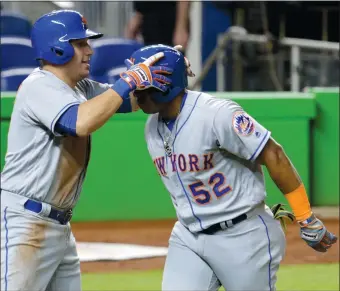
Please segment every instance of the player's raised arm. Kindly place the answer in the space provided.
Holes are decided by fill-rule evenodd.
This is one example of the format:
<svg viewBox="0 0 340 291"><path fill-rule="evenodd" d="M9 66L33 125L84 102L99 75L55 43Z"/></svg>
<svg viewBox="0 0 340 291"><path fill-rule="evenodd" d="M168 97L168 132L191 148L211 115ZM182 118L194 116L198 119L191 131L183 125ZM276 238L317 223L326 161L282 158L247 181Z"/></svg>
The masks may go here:
<svg viewBox="0 0 340 291"><path fill-rule="evenodd" d="M113 84L105 83L101 83L87 78L78 82L77 87L86 97L89 100L97 96L112 88ZM131 92L129 98L125 98L116 112L117 113L130 113L139 110L139 106L137 104L136 98L133 93L134 92Z"/></svg>
<svg viewBox="0 0 340 291"><path fill-rule="evenodd" d="M170 84L170 79L157 74L162 73L171 73L171 71L164 68L162 72L158 68L150 66L164 56L163 53L159 53L149 58L143 63L134 65L128 64L131 67L127 71L121 74L121 78L108 90L84 103L80 104L78 111L78 115L76 127L77 127L77 135L82 136L90 134L102 126L119 108L124 100L128 100L130 103L130 93L137 88L147 88L152 85L155 86L162 91L166 91L166 87L165 84Z"/></svg>
<svg viewBox="0 0 340 291"><path fill-rule="evenodd" d="M166 90L165 84L169 84L169 79L158 74L169 73L166 69L161 70L151 67L153 63L163 57L161 53L150 57L142 63L133 66L129 63L128 69L115 84L94 98L87 101L87 95L79 88L78 83L87 78L90 72L90 58L93 52L88 40L102 37L103 34L89 30L85 18L74 11L58 11L45 15L36 21L32 29L32 45L36 52L36 57L40 62L40 71L30 85L24 86L30 93L25 97L28 107L26 114L41 122L55 134L85 137L98 129L115 113L119 110L130 111L121 105L130 104L130 93L137 88L142 89L148 86L152 85L162 91Z"/></svg>
<svg viewBox="0 0 340 291"><path fill-rule="evenodd" d="M337 241L337 237L326 230L326 228L323 224L312 212L306 190L302 181L292 163L284 151L283 147L272 138L270 138L263 149L257 160L257 161L266 166L271 177L277 186L286 197L301 228L300 234L307 244L317 251L326 252L329 247Z"/></svg>

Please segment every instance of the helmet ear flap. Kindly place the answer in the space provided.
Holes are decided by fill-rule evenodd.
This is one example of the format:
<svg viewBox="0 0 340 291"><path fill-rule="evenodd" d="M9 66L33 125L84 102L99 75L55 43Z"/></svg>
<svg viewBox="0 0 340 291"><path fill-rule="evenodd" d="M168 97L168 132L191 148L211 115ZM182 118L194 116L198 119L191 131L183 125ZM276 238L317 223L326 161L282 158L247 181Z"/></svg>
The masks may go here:
<svg viewBox="0 0 340 291"><path fill-rule="evenodd" d="M72 45L66 46L63 48L59 47L61 46L51 45L50 48L49 57L45 59L48 60L50 59L57 60L59 61L56 63L64 64L70 61L72 58L74 54L74 49Z"/></svg>
<svg viewBox="0 0 340 291"><path fill-rule="evenodd" d="M51 51L58 55L59 56L63 56L64 52L64 50L62 48L58 47L51 47Z"/></svg>

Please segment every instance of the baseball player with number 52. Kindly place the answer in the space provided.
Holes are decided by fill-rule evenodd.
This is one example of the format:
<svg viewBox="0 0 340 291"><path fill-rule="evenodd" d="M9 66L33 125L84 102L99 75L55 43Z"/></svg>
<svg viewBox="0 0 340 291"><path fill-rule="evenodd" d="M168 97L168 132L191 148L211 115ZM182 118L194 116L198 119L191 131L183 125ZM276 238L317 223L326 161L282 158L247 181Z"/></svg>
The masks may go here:
<svg viewBox="0 0 340 291"><path fill-rule="evenodd" d="M8 149L5 159L5 164L1 177L1 291L20 290L48 291L52 290L73 291L81 290L80 265L75 242L69 222L72 216L72 210L78 202L90 157L91 141L91 133L103 126L114 113L127 113L134 110L130 93L137 88L142 89L151 85L162 91L166 90L165 85L170 81L163 75L172 73L164 68L151 66L164 55L159 52L123 73L114 85L98 83L88 79L90 58L93 52L87 40L100 37L103 35L89 30L85 19L79 12L68 10L60 10L42 16L34 23L32 31L32 43L42 67L36 69L24 80L17 93L8 135Z"/></svg>
<svg viewBox="0 0 340 291"><path fill-rule="evenodd" d="M162 45L143 47L131 56L131 64L138 64L150 56L160 52L165 56L154 64L170 68L174 71L169 77L171 84L166 86L168 90L161 93L156 87L141 91L137 88L134 92L139 106L145 113L150 114L145 127L145 138L149 152L165 186L169 192L178 217L169 240L169 247L163 275L162 290L217 290L222 285L227 291L242 290L275 290L276 274L285 251L285 237L281 222L285 219L294 220L294 215L300 227L301 238L311 247L319 252L325 252L338 240L312 212L304 185L281 145L276 142L269 131L253 118L238 104L232 100L215 98L209 94L187 90L188 76L192 75L189 62L178 49ZM262 165L266 167L272 179L284 195L292 209L293 214L284 210L280 204L270 208L264 202L266 194Z"/></svg>

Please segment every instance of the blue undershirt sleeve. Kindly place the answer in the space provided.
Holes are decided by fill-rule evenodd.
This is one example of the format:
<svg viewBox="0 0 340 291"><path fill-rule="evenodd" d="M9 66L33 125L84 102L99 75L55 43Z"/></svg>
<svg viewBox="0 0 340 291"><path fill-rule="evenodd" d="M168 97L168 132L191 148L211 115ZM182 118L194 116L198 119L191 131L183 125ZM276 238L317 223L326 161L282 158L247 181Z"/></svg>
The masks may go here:
<svg viewBox="0 0 340 291"><path fill-rule="evenodd" d="M57 122L55 126L55 129L59 134L64 135L77 136L76 131L76 125L78 113L78 110L79 104L72 106L65 111L60 117Z"/></svg>

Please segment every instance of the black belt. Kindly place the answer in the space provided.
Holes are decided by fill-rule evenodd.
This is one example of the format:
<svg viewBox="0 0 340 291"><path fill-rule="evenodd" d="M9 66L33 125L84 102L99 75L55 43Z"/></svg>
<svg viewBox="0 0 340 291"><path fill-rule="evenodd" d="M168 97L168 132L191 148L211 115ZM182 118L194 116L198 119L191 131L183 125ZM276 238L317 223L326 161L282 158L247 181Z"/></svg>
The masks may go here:
<svg viewBox="0 0 340 291"><path fill-rule="evenodd" d="M245 214L243 214L233 219L219 223L213 225L208 228L201 231L201 233L207 234L210 235L215 233L218 231L223 230L239 223L247 219L247 215Z"/></svg>
<svg viewBox="0 0 340 291"><path fill-rule="evenodd" d="M64 225L68 223L71 220L72 216L72 209L69 209L65 211L60 211L52 207L51 206L51 210L48 216L46 216L57 221ZM26 201L24 205L25 209L38 213L40 213L42 209L42 204L41 202L37 202L29 199L29 200Z"/></svg>

